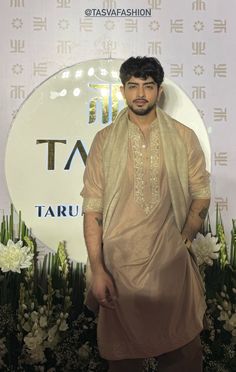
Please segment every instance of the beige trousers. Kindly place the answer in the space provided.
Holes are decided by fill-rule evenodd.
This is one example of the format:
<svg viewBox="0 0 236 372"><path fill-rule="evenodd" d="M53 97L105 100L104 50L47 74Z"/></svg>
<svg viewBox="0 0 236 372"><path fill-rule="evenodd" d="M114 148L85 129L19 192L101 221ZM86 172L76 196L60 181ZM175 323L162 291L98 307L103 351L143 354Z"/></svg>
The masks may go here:
<svg viewBox="0 0 236 372"><path fill-rule="evenodd" d="M161 355L157 357L158 363L158 368L157 372L202 372L202 350L200 338L198 335L194 340L180 348L168 353ZM142 372L143 359L129 359L129 360L109 361L109 372Z"/></svg>

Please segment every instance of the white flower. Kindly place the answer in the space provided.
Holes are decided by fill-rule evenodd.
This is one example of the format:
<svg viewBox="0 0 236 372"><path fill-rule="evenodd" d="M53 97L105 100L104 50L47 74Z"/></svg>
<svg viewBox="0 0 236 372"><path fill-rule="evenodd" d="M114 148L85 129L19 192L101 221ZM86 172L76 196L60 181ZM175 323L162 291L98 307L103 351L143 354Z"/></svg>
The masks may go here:
<svg viewBox="0 0 236 372"><path fill-rule="evenodd" d="M24 337L24 341L28 349L33 350L33 349L37 349L37 347L43 343L43 339L41 335L36 335L36 336L34 335L30 336L28 335Z"/></svg>
<svg viewBox="0 0 236 372"><path fill-rule="evenodd" d="M31 314L31 318L33 322L39 321L38 320L38 312L37 311L33 311Z"/></svg>
<svg viewBox="0 0 236 372"><path fill-rule="evenodd" d="M6 246L2 244L0 244L0 267L3 272L6 272L11 271L20 273L21 269L26 268L28 268L32 263L33 253L30 253L30 247L24 246L22 241L17 241L19 242L15 243L11 240L8 240L8 242Z"/></svg>
<svg viewBox="0 0 236 372"><path fill-rule="evenodd" d="M45 316L40 316L39 323L41 328L43 328L47 326L47 317Z"/></svg>
<svg viewBox="0 0 236 372"><path fill-rule="evenodd" d="M199 266L205 263L208 265L212 265L213 263L213 259L217 259L219 254L216 252L218 252L220 248L220 244L217 244L217 238L212 236L210 232L205 236L200 233L198 233L196 237L192 243L192 249L196 257Z"/></svg>
<svg viewBox="0 0 236 372"><path fill-rule="evenodd" d="M218 320L227 321L229 320L229 316L227 312L223 310L220 312L220 316L217 318Z"/></svg>
<svg viewBox="0 0 236 372"><path fill-rule="evenodd" d="M29 321L28 321L24 322L24 324L22 326L22 327L26 332L30 332L31 328L31 325Z"/></svg>
<svg viewBox="0 0 236 372"><path fill-rule="evenodd" d="M54 337L55 339L56 334L58 331L58 327L59 326L55 325L49 329L48 334L48 340L49 342L53 342Z"/></svg>
<svg viewBox="0 0 236 372"><path fill-rule="evenodd" d="M232 336L236 336L236 313L235 313L227 320L226 321L223 327L224 327L224 329L232 333Z"/></svg>
<svg viewBox="0 0 236 372"><path fill-rule="evenodd" d="M47 342L45 343L45 347L46 346L52 349L57 345L60 340L59 331L58 327L59 326L55 325L49 329L48 334Z"/></svg>
<svg viewBox="0 0 236 372"><path fill-rule="evenodd" d="M66 320L62 320L61 325L60 323L59 330L61 331L65 331L69 328L68 327Z"/></svg>
<svg viewBox="0 0 236 372"><path fill-rule="evenodd" d="M32 349L28 349L27 351L30 356L30 364L32 365L40 363L43 364L46 360L44 352L44 346L42 345L37 345L37 347Z"/></svg>

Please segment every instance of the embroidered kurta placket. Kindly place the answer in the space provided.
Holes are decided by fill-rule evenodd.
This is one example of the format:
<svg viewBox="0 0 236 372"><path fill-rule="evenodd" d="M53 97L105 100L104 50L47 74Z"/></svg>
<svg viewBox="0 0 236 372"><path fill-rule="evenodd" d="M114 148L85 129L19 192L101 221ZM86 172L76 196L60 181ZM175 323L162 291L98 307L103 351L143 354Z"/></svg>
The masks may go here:
<svg viewBox="0 0 236 372"><path fill-rule="evenodd" d="M129 139L132 149L134 169L134 198L136 202L144 211L147 216L158 203L160 198L159 191L159 181L160 159L160 140L158 124L156 120L151 125L148 132L145 137L140 128L131 122L129 122Z"/></svg>

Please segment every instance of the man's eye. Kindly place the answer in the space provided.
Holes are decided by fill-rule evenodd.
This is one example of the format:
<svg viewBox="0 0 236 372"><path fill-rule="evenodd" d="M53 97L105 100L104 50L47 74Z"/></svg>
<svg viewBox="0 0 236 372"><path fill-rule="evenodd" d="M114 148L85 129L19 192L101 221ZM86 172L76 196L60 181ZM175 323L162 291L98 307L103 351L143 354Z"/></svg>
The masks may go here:
<svg viewBox="0 0 236 372"><path fill-rule="evenodd" d="M153 85L147 85L146 88L149 89L153 89Z"/></svg>
<svg viewBox="0 0 236 372"><path fill-rule="evenodd" d="M134 85L129 85L129 89L133 89L137 86Z"/></svg>

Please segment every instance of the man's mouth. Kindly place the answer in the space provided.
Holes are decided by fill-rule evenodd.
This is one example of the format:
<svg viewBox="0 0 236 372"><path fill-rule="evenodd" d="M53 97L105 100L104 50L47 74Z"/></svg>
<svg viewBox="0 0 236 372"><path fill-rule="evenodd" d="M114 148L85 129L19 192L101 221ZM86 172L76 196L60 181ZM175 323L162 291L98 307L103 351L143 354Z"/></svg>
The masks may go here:
<svg viewBox="0 0 236 372"><path fill-rule="evenodd" d="M147 100L143 99L138 99L134 101L134 103L139 104L144 104L148 102Z"/></svg>

